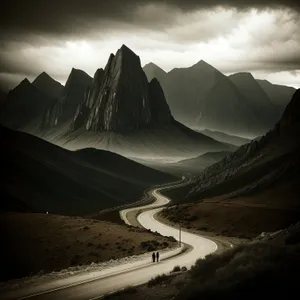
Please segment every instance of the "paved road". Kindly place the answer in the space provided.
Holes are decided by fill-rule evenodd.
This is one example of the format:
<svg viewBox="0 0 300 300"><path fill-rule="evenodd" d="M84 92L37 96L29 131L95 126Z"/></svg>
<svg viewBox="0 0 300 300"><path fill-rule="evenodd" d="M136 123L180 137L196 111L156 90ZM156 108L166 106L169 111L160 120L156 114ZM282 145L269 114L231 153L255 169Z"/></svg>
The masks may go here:
<svg viewBox="0 0 300 300"><path fill-rule="evenodd" d="M197 259L217 250L217 245L212 241L194 234L182 232L182 241L191 246L189 251L181 252L180 249L171 253L163 255L159 263L153 263L149 261L145 261L138 263L132 264L132 268L126 268L122 267L115 269L114 272L95 278L91 281L71 283L68 287L62 287L48 291L43 291L35 293L26 293L21 297L14 297L17 295L7 295L7 297L1 297L1 299L44 299L48 300L59 299L88 300L101 298L104 295L127 287L141 284L146 282L153 277L160 274L169 272L177 265L189 267L194 264ZM149 205L142 207L128 209L121 212L122 218L128 223L126 216L129 211L147 209L138 216L138 222L144 227L160 233L166 236L172 236L178 240L179 233L178 229L161 223L153 217L154 215L163 208L161 206L166 204L170 201L159 193L159 189L156 189L152 192L157 201Z"/></svg>

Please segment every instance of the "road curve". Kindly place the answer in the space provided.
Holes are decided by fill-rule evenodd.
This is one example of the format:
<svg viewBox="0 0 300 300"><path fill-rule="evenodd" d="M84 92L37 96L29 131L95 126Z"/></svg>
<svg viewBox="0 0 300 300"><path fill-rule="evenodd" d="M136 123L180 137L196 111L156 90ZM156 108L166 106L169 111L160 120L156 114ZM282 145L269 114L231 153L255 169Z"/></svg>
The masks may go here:
<svg viewBox="0 0 300 300"><path fill-rule="evenodd" d="M199 257L203 257L217 250L217 245L211 240L183 231L181 235L183 243L190 245L191 250L182 252L180 248L169 252L162 255L160 263L153 263L149 260L137 262L126 268L122 266L115 268L114 272L107 272L103 275L92 279L79 282L75 282L69 281L68 285L41 291L40 292L32 290L23 294L15 293L1 297L1 299L36 299L51 300L56 299L90 300L101 299L102 296L130 286L138 285L146 282L156 275L169 272L177 265L191 267ZM153 190L152 194L157 199L154 203L140 207L123 210L120 214L124 220L128 222L127 217L128 212L136 210L144 210L138 217L138 222L144 227L153 231L156 231L165 236L172 236L178 240L178 228L174 228L170 226L163 224L154 218L155 214L163 209L163 205L167 204L170 200L158 192L163 188Z"/></svg>

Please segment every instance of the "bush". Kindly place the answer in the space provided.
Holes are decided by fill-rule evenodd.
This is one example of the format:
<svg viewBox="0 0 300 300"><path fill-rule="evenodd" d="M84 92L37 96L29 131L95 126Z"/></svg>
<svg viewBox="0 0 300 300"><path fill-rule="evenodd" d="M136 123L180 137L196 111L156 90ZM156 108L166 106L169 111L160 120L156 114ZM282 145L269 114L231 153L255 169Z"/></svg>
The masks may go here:
<svg viewBox="0 0 300 300"><path fill-rule="evenodd" d="M160 275L159 275L154 278L153 278L148 282L147 286L150 287L151 287L162 284L163 283L170 283L172 280L172 276L164 274Z"/></svg>
<svg viewBox="0 0 300 300"><path fill-rule="evenodd" d="M130 294L134 294L137 293L137 289L134 287L128 287L123 290L119 291L117 291L108 295L101 299L106 300L110 299L124 295Z"/></svg>
<svg viewBox="0 0 300 300"><path fill-rule="evenodd" d="M175 265L172 271L173 272L177 272L181 271L181 270L180 266L177 265L176 267Z"/></svg>
<svg viewBox="0 0 300 300"><path fill-rule="evenodd" d="M84 229L85 230L89 230L91 228L89 226L85 226Z"/></svg>
<svg viewBox="0 0 300 300"><path fill-rule="evenodd" d="M277 299L279 295L284 295L286 292L293 293L298 291L298 279L300 260L300 253L297 253L297 247L289 246L280 246L269 243L263 242L236 247L220 255L210 255L205 259L199 260L190 272L191 277L186 286L182 288L175 299L185 300L200 299L229 299L233 300L240 299L252 299L260 295L272 299Z"/></svg>
<svg viewBox="0 0 300 300"><path fill-rule="evenodd" d="M286 237L285 242L288 245L292 245L300 243L300 231L295 232L291 233Z"/></svg>
<svg viewBox="0 0 300 300"><path fill-rule="evenodd" d="M183 266L181 269L182 272L186 272L187 271L187 267Z"/></svg>

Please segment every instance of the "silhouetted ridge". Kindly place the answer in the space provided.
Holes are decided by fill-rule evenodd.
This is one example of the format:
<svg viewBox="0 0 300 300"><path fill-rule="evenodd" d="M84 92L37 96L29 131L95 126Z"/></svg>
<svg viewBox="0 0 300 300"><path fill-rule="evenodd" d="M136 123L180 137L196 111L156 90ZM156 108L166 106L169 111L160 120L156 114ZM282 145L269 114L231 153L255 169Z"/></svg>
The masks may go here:
<svg viewBox="0 0 300 300"><path fill-rule="evenodd" d="M37 76L37 77L32 83L34 86L42 92L46 94L48 97L52 98L56 98L60 96L63 90L63 85L56 81L45 72L42 72L41 74Z"/></svg>

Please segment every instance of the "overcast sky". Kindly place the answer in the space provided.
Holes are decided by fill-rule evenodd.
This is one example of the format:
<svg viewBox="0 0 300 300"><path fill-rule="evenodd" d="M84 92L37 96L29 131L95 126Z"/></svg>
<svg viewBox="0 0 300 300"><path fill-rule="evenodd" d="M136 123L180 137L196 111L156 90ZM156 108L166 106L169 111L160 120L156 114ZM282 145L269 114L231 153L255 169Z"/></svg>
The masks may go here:
<svg viewBox="0 0 300 300"><path fill-rule="evenodd" d="M167 0L163 1L147 0L87 0L83 1L75 0L28 0L10 1L7 7L1 6L0 33L0 88L7 90L13 87L26 77L32 81L40 72L45 71L54 78L64 84L72 67L81 69L92 76L97 68L105 66L110 53L114 53L124 43L140 56L143 65L149 62L153 62L168 71L175 67L188 67L203 59L226 74L242 71L250 71L257 78L267 79L274 83L300 87L300 6L299 1L229 0Z"/></svg>

